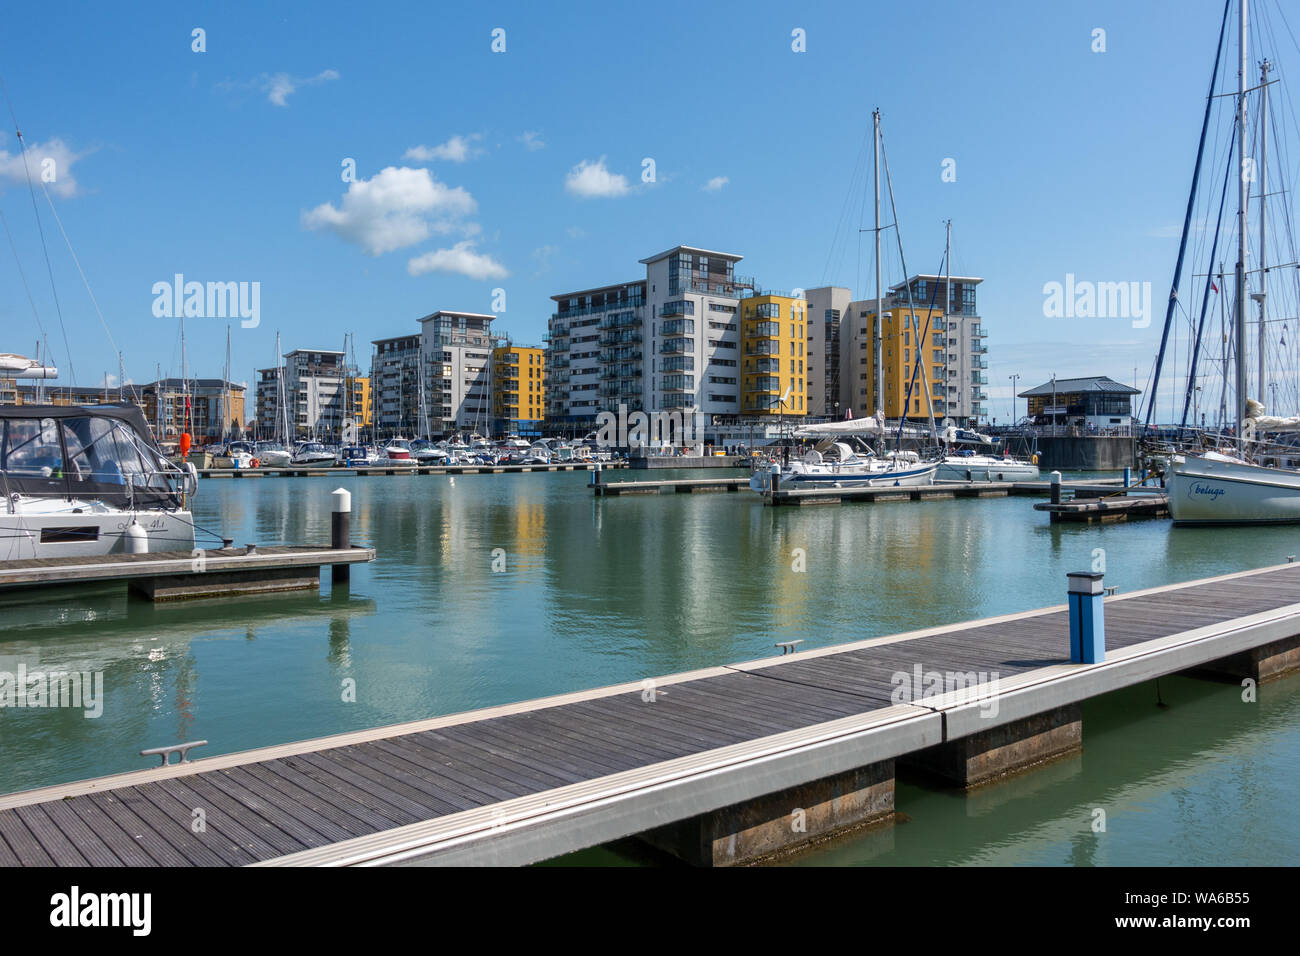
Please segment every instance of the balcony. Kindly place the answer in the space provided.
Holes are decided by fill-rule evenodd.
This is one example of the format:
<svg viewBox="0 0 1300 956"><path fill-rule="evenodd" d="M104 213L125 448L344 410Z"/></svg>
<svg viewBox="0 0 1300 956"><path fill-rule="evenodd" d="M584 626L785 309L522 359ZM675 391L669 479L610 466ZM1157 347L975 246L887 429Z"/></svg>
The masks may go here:
<svg viewBox="0 0 1300 956"><path fill-rule="evenodd" d="M985 370L989 368L987 359L976 359L972 361L972 368L976 369Z"/></svg>
<svg viewBox="0 0 1300 956"><path fill-rule="evenodd" d="M987 331L981 326L972 326L971 331L971 335L974 337L987 337Z"/></svg>
<svg viewBox="0 0 1300 956"><path fill-rule="evenodd" d="M568 319L619 310L634 309L644 304L644 299L640 297L626 299L595 306L590 306L553 313L552 319Z"/></svg>
<svg viewBox="0 0 1300 956"><path fill-rule="evenodd" d="M669 339L662 343L660 350L660 354L683 354L694 351L694 339L680 338Z"/></svg>
<svg viewBox="0 0 1300 956"><path fill-rule="evenodd" d="M780 341L764 340L755 342L747 342L744 353L746 355L779 355L780 351Z"/></svg>
<svg viewBox="0 0 1300 956"><path fill-rule="evenodd" d="M986 354L988 350L986 346L980 345L973 345L971 349L972 354L980 355L981 354Z"/></svg>
<svg viewBox="0 0 1300 956"><path fill-rule="evenodd" d="M692 300L678 300L666 303L661 308L659 315L661 318L675 316L693 316L695 304Z"/></svg>

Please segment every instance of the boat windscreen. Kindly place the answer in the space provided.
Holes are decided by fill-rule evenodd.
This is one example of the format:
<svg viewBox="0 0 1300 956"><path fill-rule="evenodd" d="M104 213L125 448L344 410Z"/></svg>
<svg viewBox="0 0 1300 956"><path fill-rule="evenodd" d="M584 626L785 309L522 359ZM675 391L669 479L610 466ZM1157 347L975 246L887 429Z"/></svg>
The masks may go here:
<svg viewBox="0 0 1300 956"><path fill-rule="evenodd" d="M155 508L179 506L179 495L173 484L177 473L169 470L152 445L120 418L89 414L63 417L7 417L0 421L0 478L5 492L47 497L72 497L97 498L119 507Z"/></svg>

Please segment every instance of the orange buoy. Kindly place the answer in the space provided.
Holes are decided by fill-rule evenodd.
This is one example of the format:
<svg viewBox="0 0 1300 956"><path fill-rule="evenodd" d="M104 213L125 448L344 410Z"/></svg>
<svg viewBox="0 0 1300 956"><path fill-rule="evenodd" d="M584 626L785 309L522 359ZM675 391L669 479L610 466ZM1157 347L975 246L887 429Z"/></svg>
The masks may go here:
<svg viewBox="0 0 1300 956"><path fill-rule="evenodd" d="M260 460L256 458L252 458L250 463L250 467L254 468L258 468L260 465Z"/></svg>
<svg viewBox="0 0 1300 956"><path fill-rule="evenodd" d="M189 432L183 432L180 437L179 442L179 448L182 459L187 457L191 448L192 440Z"/></svg>

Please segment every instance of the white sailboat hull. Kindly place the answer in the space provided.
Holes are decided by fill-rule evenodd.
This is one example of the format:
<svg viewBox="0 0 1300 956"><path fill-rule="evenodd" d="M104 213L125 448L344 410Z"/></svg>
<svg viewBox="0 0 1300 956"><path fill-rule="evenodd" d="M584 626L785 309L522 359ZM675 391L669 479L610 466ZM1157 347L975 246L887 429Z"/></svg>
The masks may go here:
<svg viewBox="0 0 1300 956"><path fill-rule="evenodd" d="M833 465L819 465L803 466L799 471L785 470L780 477L780 487L788 490L822 488L903 487L928 485L933 483L937 464L932 462L923 464L912 464L896 468L869 470L855 467L839 468ZM771 486L771 472L760 469L751 476L750 488L761 494L769 494Z"/></svg>
<svg viewBox="0 0 1300 956"><path fill-rule="evenodd" d="M154 509L125 511L80 499L48 501L21 499L13 505L19 510L0 513L0 560L15 560L95 556L128 551L126 529L134 522L146 532L149 551L191 551L195 546L193 521L189 512Z"/></svg>
<svg viewBox="0 0 1300 956"><path fill-rule="evenodd" d="M991 456L954 456L943 459L934 477L936 482L993 481L1005 481L1012 482L1037 480L1040 476L1039 467L1034 464L1013 459L1003 459Z"/></svg>
<svg viewBox="0 0 1300 956"><path fill-rule="evenodd" d="M1176 457L1171 460L1166 476L1171 517L1177 524L1237 524L1300 523L1300 472L1196 457Z"/></svg>

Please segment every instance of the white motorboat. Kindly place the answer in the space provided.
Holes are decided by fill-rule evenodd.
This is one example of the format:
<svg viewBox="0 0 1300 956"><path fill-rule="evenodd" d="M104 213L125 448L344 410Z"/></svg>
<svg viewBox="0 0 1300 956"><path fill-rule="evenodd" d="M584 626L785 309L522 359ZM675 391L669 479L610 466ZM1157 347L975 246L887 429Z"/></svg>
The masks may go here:
<svg viewBox="0 0 1300 956"><path fill-rule="evenodd" d="M250 468L255 457L254 445L250 442L240 441L235 441L229 443L222 451L214 455L212 459L212 466L221 469L243 469Z"/></svg>
<svg viewBox="0 0 1300 956"><path fill-rule="evenodd" d="M378 457L371 463L375 466L386 467L409 467L414 468L418 463L411 452L411 444L408 440L394 437L387 442L382 448Z"/></svg>
<svg viewBox="0 0 1300 956"><path fill-rule="evenodd" d="M1008 455L1001 456L966 452L945 455L938 465L934 480L941 482L959 482L968 481L981 482L998 481L1016 482L1038 480L1040 476L1039 466L1035 462L1014 458Z"/></svg>
<svg viewBox="0 0 1300 956"><path fill-rule="evenodd" d="M446 459L446 452L433 443L425 439L415 439L408 444L411 457L421 464L431 464Z"/></svg>
<svg viewBox="0 0 1300 956"><path fill-rule="evenodd" d="M292 456L279 442L271 441L258 441L254 447L254 457L257 462L257 467L287 467L291 464Z"/></svg>
<svg viewBox="0 0 1300 956"><path fill-rule="evenodd" d="M156 445L140 410L134 406L22 406L0 406L0 490L5 495L0 507L0 560L90 556L122 552L191 551L195 545L193 520L184 503L197 487L197 472L191 465L173 466Z"/></svg>
<svg viewBox="0 0 1300 956"><path fill-rule="evenodd" d="M358 445L345 445L337 452L335 462L342 467L361 467L368 466L374 463L378 457L377 451L372 446Z"/></svg>
<svg viewBox="0 0 1300 956"><path fill-rule="evenodd" d="M770 494L772 475L777 473L782 489L878 487L908 487L933 483L938 461L920 462L914 453L904 453L888 457L877 456L867 448L856 450L846 442L826 439L805 453L782 466L760 467L751 475L750 488L761 494Z"/></svg>
<svg viewBox="0 0 1300 956"><path fill-rule="evenodd" d="M297 449L292 458L291 463L295 465L326 464L333 464L337 453L318 442L303 442Z"/></svg>

